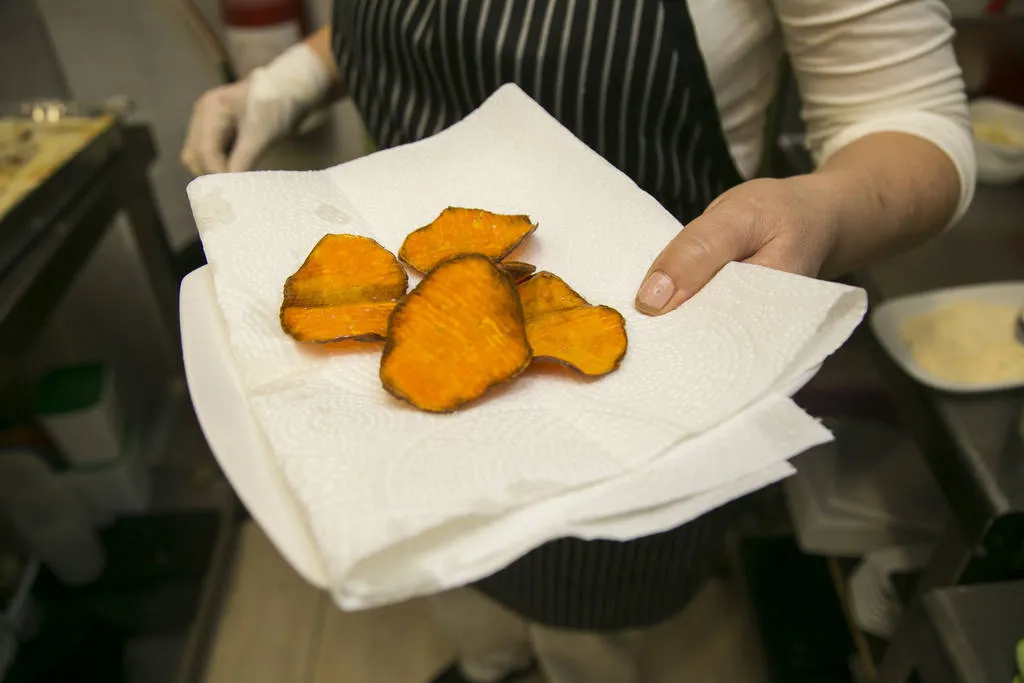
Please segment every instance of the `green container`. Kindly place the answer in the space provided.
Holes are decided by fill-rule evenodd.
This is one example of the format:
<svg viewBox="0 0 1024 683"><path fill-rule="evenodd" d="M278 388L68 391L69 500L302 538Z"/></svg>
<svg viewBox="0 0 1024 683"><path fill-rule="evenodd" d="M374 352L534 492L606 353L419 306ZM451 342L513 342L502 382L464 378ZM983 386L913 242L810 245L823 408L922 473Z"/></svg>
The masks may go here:
<svg viewBox="0 0 1024 683"><path fill-rule="evenodd" d="M77 467L102 464L115 460L122 452L124 440L124 428L113 376L109 369L100 364L83 364L54 370L43 378L37 392L35 410L37 419L57 446L68 463Z"/></svg>

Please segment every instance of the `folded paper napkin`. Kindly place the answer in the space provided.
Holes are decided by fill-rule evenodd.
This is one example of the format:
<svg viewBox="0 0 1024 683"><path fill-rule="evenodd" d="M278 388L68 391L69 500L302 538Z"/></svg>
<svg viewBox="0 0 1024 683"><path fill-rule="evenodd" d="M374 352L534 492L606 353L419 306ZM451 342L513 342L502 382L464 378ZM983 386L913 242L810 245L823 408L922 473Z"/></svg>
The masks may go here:
<svg viewBox="0 0 1024 683"><path fill-rule="evenodd" d="M772 467L753 455L732 451L727 462L718 457L730 437L720 427L817 365L846 339L865 314L865 297L860 290L741 264L731 264L689 302L668 317L652 318L636 313L632 297L652 260L681 226L656 201L573 136L515 86L505 86L466 119L434 137L317 172L264 172L208 176L195 180L188 189L230 343L252 409L323 553L329 585L342 606L358 607L390 600L403 590L421 592L481 576L509 557L470 562L456 580L444 574L461 563L452 555L404 581L405 590L367 578L430 556L431 551L486 528L482 523L528 514L531 541L539 542L588 519L624 518L649 506L641 495L619 500L627 509L605 510L606 496L583 497L593 509L573 508L571 520L555 500L633 475L685 448L680 467L722 470L711 489L659 501L662 524L683 506L691 517L724 501L710 494L726 484L743 494L741 483L785 475L777 463L822 437L805 415L775 436L788 446ZM528 214L540 227L516 257L558 274L591 302L615 307L625 316L630 348L618 372L591 383L562 375L528 373L501 391L454 415L431 415L400 404L382 389L378 376L379 346L339 354L295 343L281 331L278 318L283 283L326 232L369 235L395 253L406 235L450 205ZM702 433L727 435L700 443ZM530 509L553 509L539 520ZM691 499L707 493L703 509Z"/></svg>
<svg viewBox="0 0 1024 683"><path fill-rule="evenodd" d="M677 527L718 506L781 479L795 472L785 459L831 439L831 434L786 397L768 396L731 419L685 442L629 473L569 491L500 515L464 517L431 531L426 543L422 535L392 546L351 566L342 584L333 583L340 606L352 609L379 605L466 584L493 573L544 542L566 536L620 540L637 538Z"/></svg>

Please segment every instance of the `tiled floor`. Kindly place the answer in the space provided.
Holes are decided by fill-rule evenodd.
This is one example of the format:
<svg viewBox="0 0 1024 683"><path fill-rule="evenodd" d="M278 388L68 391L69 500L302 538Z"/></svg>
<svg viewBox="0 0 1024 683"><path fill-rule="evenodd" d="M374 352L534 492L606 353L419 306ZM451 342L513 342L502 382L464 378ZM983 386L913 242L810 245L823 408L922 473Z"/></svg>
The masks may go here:
<svg viewBox="0 0 1024 683"><path fill-rule="evenodd" d="M258 527L250 521L242 528L236 566L208 667L205 683L425 683L451 659L451 648L436 631L422 602L415 601L368 612L344 613L334 607L327 595L306 584L284 561ZM736 583L727 579L711 579L684 613L650 633L642 653L649 683L667 683L681 681L760 683L767 680L758 635L748 605Z"/></svg>

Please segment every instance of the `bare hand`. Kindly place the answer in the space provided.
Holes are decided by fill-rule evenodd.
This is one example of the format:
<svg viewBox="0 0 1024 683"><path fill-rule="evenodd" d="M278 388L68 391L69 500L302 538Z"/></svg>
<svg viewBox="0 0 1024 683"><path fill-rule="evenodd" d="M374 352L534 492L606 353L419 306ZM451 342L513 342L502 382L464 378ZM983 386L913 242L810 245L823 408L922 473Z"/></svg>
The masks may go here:
<svg viewBox="0 0 1024 683"><path fill-rule="evenodd" d="M673 310L696 293L728 263L734 261L746 262L807 276L817 276L835 244L836 228L828 210L827 192L812 175L785 179L759 179L746 182L731 189L717 198L702 215L693 221L672 240L655 260L638 292L636 304L640 312L659 316Z"/></svg>

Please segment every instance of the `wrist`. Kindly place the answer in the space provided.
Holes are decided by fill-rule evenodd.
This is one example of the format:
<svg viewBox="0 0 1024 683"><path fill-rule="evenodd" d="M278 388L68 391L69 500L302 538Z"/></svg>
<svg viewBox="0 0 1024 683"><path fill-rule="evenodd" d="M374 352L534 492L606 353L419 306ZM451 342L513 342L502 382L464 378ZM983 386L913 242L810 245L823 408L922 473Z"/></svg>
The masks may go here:
<svg viewBox="0 0 1024 683"><path fill-rule="evenodd" d="M790 217L783 219L793 227L799 226L803 236L805 247L817 254L819 274L831 275L831 266L843 248L842 235L846 211L844 205L849 195L844 186L848 180L817 172L780 179L787 189L783 196L791 209Z"/></svg>
<svg viewBox="0 0 1024 683"><path fill-rule="evenodd" d="M899 207L889 206L886 200L886 191L870 173L848 168L823 168L800 178L818 225L827 235L827 251L820 274L825 277L836 277L848 274L886 255L894 246L901 245L905 239L898 229L901 219Z"/></svg>
<svg viewBox="0 0 1024 683"><path fill-rule="evenodd" d="M254 71L251 80L252 87L250 97L254 100L276 100L287 103L295 111L295 119L324 101L334 82L334 74L324 63L317 51L304 42L288 48L269 64Z"/></svg>
<svg viewBox="0 0 1024 683"><path fill-rule="evenodd" d="M837 151L813 174L829 194L829 203L836 222L836 241L826 272L830 275L841 275L915 247L941 231L955 210L959 194L959 177L949 157L939 148L927 140L904 133L876 133L856 140Z"/></svg>

